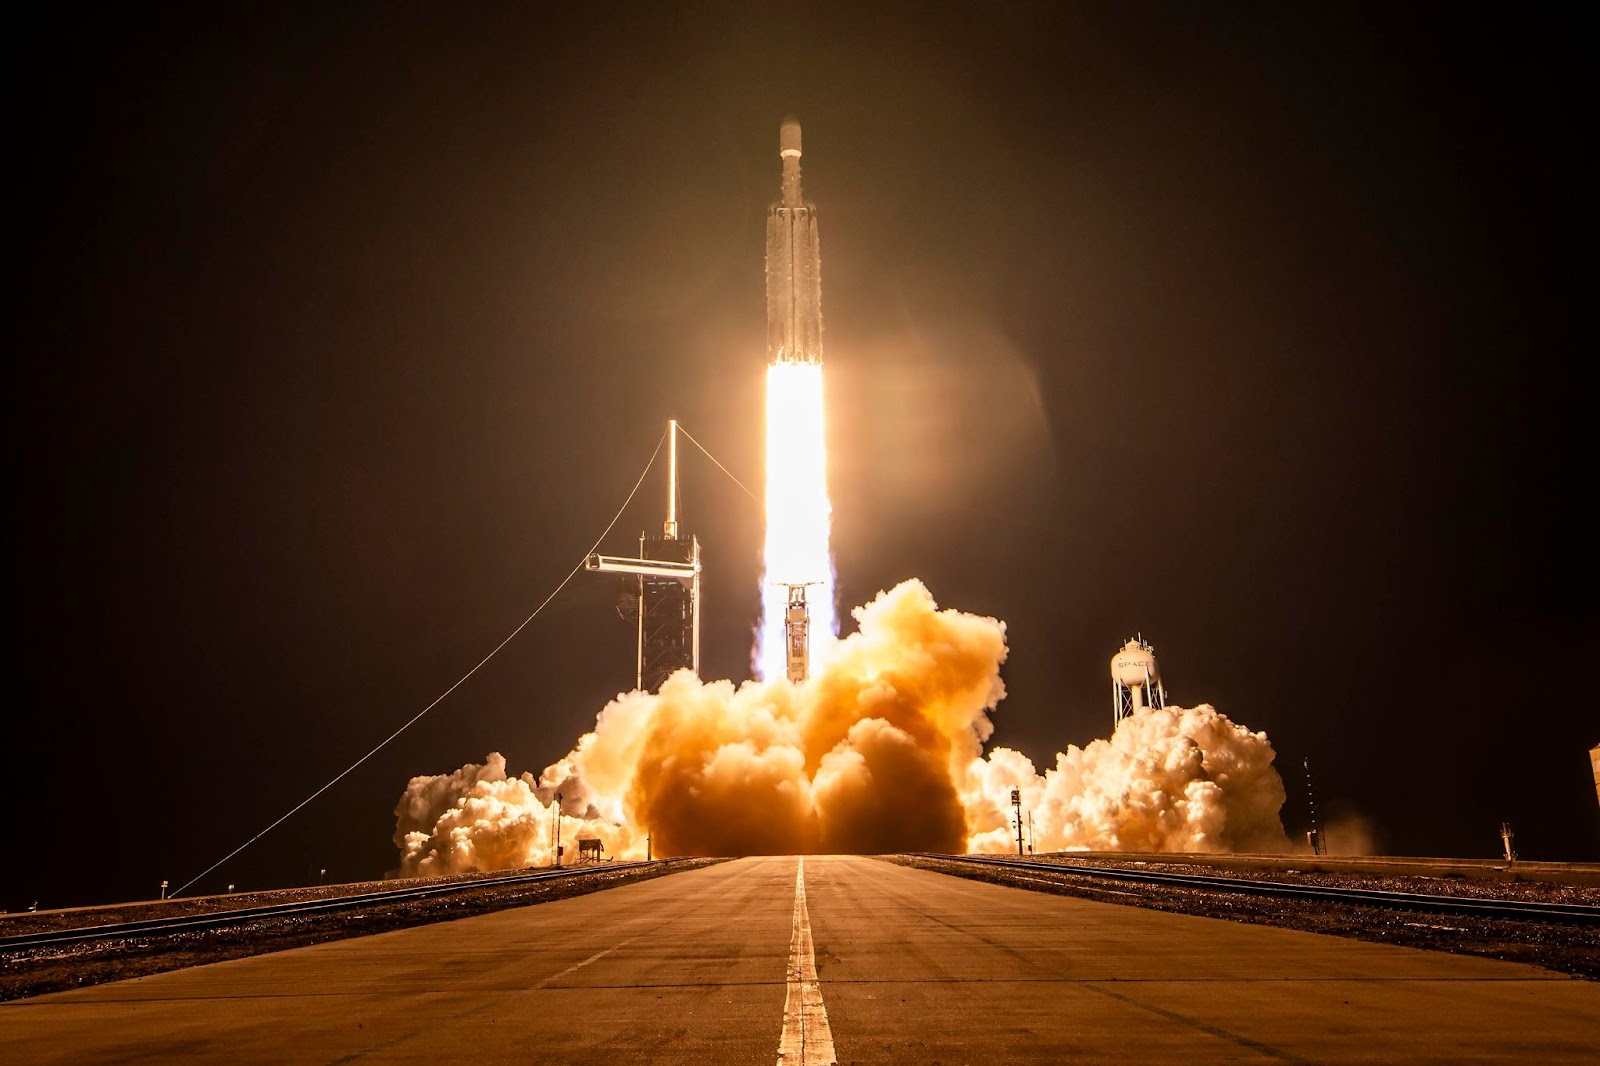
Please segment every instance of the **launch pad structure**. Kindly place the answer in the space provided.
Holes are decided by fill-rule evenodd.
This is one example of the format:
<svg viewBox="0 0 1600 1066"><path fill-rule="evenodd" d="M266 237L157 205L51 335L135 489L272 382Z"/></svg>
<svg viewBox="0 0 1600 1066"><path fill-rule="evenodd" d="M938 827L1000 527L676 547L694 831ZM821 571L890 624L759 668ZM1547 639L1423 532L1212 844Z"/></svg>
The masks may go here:
<svg viewBox="0 0 1600 1066"><path fill-rule="evenodd" d="M625 581L618 608L621 615L636 624L636 687L642 691L656 691L673 672L685 668L699 674L701 575L700 548L697 536L681 534L677 514L677 451L678 423L674 418L668 425L668 507L661 535L641 531L638 558L593 554L585 561L585 570L629 576L635 580Z"/></svg>
<svg viewBox="0 0 1600 1066"><path fill-rule="evenodd" d="M806 589L821 582L786 584L787 600L784 619L787 679L792 683L801 683L809 677L809 639L810 615Z"/></svg>

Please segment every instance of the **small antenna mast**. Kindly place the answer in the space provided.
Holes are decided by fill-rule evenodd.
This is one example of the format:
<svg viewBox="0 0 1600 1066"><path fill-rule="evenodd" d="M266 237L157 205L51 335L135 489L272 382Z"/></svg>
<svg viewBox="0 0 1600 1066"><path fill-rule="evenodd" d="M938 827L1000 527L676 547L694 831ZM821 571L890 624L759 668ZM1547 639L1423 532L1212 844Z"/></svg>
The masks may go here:
<svg viewBox="0 0 1600 1066"><path fill-rule="evenodd" d="M1310 812L1311 828L1307 834L1307 838L1314 855L1321 856L1325 851L1325 842L1316 807L1308 755L1303 760L1306 783L1307 798Z"/></svg>

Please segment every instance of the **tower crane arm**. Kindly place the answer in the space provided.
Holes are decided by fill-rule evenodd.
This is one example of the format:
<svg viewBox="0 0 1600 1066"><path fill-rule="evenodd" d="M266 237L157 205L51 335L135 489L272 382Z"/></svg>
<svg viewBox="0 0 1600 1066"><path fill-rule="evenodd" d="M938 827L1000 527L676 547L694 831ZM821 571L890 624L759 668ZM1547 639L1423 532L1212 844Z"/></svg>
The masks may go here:
<svg viewBox="0 0 1600 1066"><path fill-rule="evenodd" d="M700 570L699 562L687 562L683 563L661 560L631 558L592 554L585 561L585 570L593 572L605 572L677 579L690 582Z"/></svg>

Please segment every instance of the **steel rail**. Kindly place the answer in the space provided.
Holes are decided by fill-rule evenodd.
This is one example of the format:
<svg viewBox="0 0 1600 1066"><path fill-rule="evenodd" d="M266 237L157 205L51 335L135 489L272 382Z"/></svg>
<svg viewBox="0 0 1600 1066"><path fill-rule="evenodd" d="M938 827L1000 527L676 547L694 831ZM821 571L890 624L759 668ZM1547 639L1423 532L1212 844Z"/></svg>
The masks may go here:
<svg viewBox="0 0 1600 1066"><path fill-rule="evenodd" d="M1168 885L1326 902L1338 902L1428 911L1441 914L1594 925L1600 925L1600 906L1442 896L1384 890L1289 884L1282 882L1128 869L1124 867L1097 867L1068 863L1051 863L985 856L962 856L920 853L923 857L990 867L1019 869L1095 879Z"/></svg>
<svg viewBox="0 0 1600 1066"><path fill-rule="evenodd" d="M193 914L0 937L0 952L6 952L79 943L212 929L262 919L310 915L431 898L487 888L498 888L582 876L602 872L668 865L682 860L672 859L550 869L486 878L307 900L301 900L202 914Z"/></svg>

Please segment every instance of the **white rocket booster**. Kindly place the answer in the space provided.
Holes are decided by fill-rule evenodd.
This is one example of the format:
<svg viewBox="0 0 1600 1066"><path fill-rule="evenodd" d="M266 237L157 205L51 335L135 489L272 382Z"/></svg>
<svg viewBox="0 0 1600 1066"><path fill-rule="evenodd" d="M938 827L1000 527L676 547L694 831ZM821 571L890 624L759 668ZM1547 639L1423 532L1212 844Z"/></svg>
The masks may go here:
<svg viewBox="0 0 1600 1066"><path fill-rule="evenodd" d="M803 201L801 185L801 126L791 115L780 126L780 153L782 161L782 200L770 206L767 223L766 264L768 323L768 357L770 363L787 362L820 363L822 356L822 333L820 280L820 253L815 206Z"/></svg>

